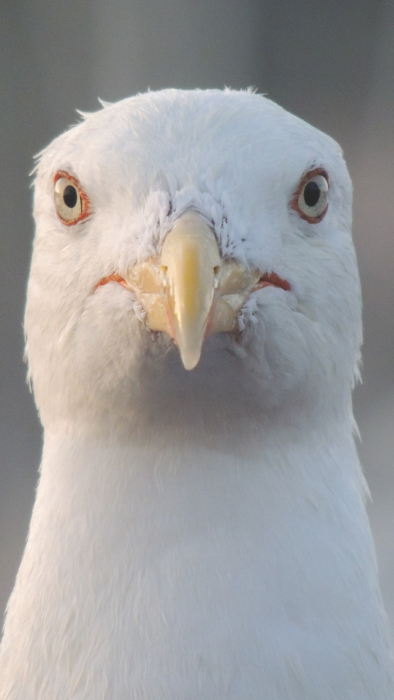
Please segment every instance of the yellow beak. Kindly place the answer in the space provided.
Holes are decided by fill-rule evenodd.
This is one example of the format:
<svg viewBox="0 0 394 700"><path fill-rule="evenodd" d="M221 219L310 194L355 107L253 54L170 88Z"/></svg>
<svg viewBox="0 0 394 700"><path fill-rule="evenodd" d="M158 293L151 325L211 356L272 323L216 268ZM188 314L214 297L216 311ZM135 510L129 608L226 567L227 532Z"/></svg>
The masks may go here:
<svg viewBox="0 0 394 700"><path fill-rule="evenodd" d="M154 257L130 269L126 276L127 285L133 290L146 313L146 323L151 330L167 332L176 341L185 369L191 370L199 363L204 339L213 332L234 330L238 312L261 275L257 270L248 270L234 261L222 261L213 231L202 216L194 211L188 211L177 220L165 239L160 257Z"/></svg>
<svg viewBox="0 0 394 700"><path fill-rule="evenodd" d="M198 363L214 299L215 289L218 283L217 277L220 267L221 261L217 244L212 230L201 216L194 212L188 212L177 221L165 240L162 251L161 261L166 290L170 326L179 349L184 366L189 370L193 369Z"/></svg>

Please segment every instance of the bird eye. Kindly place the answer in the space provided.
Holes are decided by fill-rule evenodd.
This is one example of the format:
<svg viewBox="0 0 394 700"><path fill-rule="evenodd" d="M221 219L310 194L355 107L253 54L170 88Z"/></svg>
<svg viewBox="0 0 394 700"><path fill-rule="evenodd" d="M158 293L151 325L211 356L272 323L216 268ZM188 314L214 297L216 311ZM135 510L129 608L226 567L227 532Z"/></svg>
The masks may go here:
<svg viewBox="0 0 394 700"><path fill-rule="evenodd" d="M68 226L75 224L88 216L90 212L89 201L87 197L81 188L76 178L63 171L58 171L55 176L54 181L55 185L54 190L54 194L56 211L61 221Z"/></svg>
<svg viewBox="0 0 394 700"><path fill-rule="evenodd" d="M292 200L291 206L302 218L310 223L316 223L322 220L328 208L328 199L329 181L327 173L323 169L319 168L307 173L302 179Z"/></svg>

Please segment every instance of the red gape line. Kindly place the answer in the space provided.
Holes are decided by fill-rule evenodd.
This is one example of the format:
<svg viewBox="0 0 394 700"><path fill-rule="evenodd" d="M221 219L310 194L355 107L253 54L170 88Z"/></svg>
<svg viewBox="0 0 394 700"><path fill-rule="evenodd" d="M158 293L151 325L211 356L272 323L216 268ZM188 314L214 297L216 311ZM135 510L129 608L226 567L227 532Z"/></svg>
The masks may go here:
<svg viewBox="0 0 394 700"><path fill-rule="evenodd" d="M270 273L265 273L261 276L254 289L255 290L261 289L267 286L272 286L276 287L281 288L286 291L291 291L291 286L288 281L281 278L274 272Z"/></svg>
<svg viewBox="0 0 394 700"><path fill-rule="evenodd" d="M128 288L128 286L126 280L120 275L115 273L103 278L95 285L94 290L95 292L98 287L106 284L110 282L116 282L127 288Z"/></svg>
<svg viewBox="0 0 394 700"><path fill-rule="evenodd" d="M262 275L252 291L258 290L268 286L272 286L280 288L286 291L290 291L291 287L288 281L281 278L274 272L269 273L265 273ZM121 275L115 273L101 279L94 287L94 292L100 286L102 286L110 282L117 282L126 288L130 288L126 281Z"/></svg>

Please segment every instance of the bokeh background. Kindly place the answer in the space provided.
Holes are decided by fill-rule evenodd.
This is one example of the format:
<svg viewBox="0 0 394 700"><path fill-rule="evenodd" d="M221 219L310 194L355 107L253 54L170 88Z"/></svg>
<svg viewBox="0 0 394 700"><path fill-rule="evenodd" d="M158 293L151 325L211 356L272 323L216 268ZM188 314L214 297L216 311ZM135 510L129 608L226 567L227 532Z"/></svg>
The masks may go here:
<svg viewBox="0 0 394 700"><path fill-rule="evenodd" d="M383 595L394 631L394 327L393 320L394 298L394 3L390 0L173 0L0 0L0 209L1 213L0 266L1 305L0 370L0 616L11 590L24 545L33 502L41 447L41 430L25 380L22 321L33 230L28 172L32 169L32 157L58 134L76 121L75 108L90 112L98 109L97 96L112 102L137 92L165 87L194 88L254 86L289 110L331 134L342 144L354 183L354 233L363 286L365 331L363 385L355 391L355 411L362 438L359 449L373 498L369 511L377 548Z"/></svg>

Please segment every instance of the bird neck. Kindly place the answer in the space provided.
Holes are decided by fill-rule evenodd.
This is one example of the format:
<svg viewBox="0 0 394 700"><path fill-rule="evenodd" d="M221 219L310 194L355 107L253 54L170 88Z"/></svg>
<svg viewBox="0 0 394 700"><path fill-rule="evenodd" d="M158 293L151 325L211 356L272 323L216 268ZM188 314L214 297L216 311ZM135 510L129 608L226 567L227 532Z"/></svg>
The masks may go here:
<svg viewBox="0 0 394 700"><path fill-rule="evenodd" d="M343 646L358 649L360 670L370 661L362 651L364 638L370 638L371 619L381 616L372 545L360 490L360 474L352 440L344 429L324 433L311 430L307 436L291 429L253 435L245 446L243 438L195 446L173 434L150 443L137 439L123 442L51 432L46 435L40 481L27 546L10 603L3 645L3 674L12 684L19 670L29 687L44 688L51 682L51 698L64 698L64 687L75 688L84 678L96 698L111 678L111 697L158 697L187 697L224 697L223 683L240 682L249 698L253 688L269 684L271 698L283 697L277 691L277 680L287 673L286 659L296 653L302 659L306 685L314 688L315 670L309 639L324 648L330 638L330 652L341 675L351 673ZM375 655L382 657L384 632L373 645ZM326 697L324 675L315 696Z"/></svg>
<svg viewBox="0 0 394 700"><path fill-rule="evenodd" d="M120 498L128 509L160 500L161 516L157 518L158 528L166 521L165 508L174 519L178 510L180 526L183 518L192 517L191 505L201 502L205 508L211 508L215 518L219 508L222 517L229 517L232 501L240 505L245 498L245 508L251 494L258 494L262 508L270 510L276 495L280 500L276 505L279 511L296 512L314 493L336 509L337 489L358 489L362 494L364 485L349 425L344 422L327 421L323 429L312 425L307 429L297 424L292 425L285 422L276 426L247 421L209 429L202 423L186 430L164 430L163 426L145 431L134 430L131 435L107 433L101 436L78 432L54 431L46 434L39 490L43 508L58 500L67 517L80 502L81 512L97 507L116 512ZM222 507L227 493L228 511ZM141 521L148 517L141 512Z"/></svg>
<svg viewBox="0 0 394 700"><path fill-rule="evenodd" d="M332 539L337 543L336 558L341 550L350 546L356 560L361 551L360 544L368 530L363 501L363 480L352 440L344 429L324 434L311 432L306 436L282 430L275 434L255 436L246 446L242 435L226 443L206 443L197 447L173 435L148 444L101 442L83 437L73 439L55 434L46 435L41 476L32 522L30 540L41 542L44 533L49 533L55 550L52 555L73 567L83 558L86 577L105 562L117 571L121 563L134 575L149 571L155 577L164 560L176 553L172 566L179 576L185 575L185 558L192 542L196 543L192 566L202 571L210 581L209 560L213 556L223 576L232 576L239 566L248 568L256 556L269 588L273 583L272 573L279 565L285 580L294 582L296 560L309 565L309 557L323 558L322 565L326 568L332 555L329 550L322 554L319 548L328 546ZM228 561L223 560L222 548L230 547ZM304 573L298 571L300 591L304 585ZM243 551L245 546L250 554L245 558ZM269 595L277 596L274 586ZM105 575L112 577L109 568Z"/></svg>

